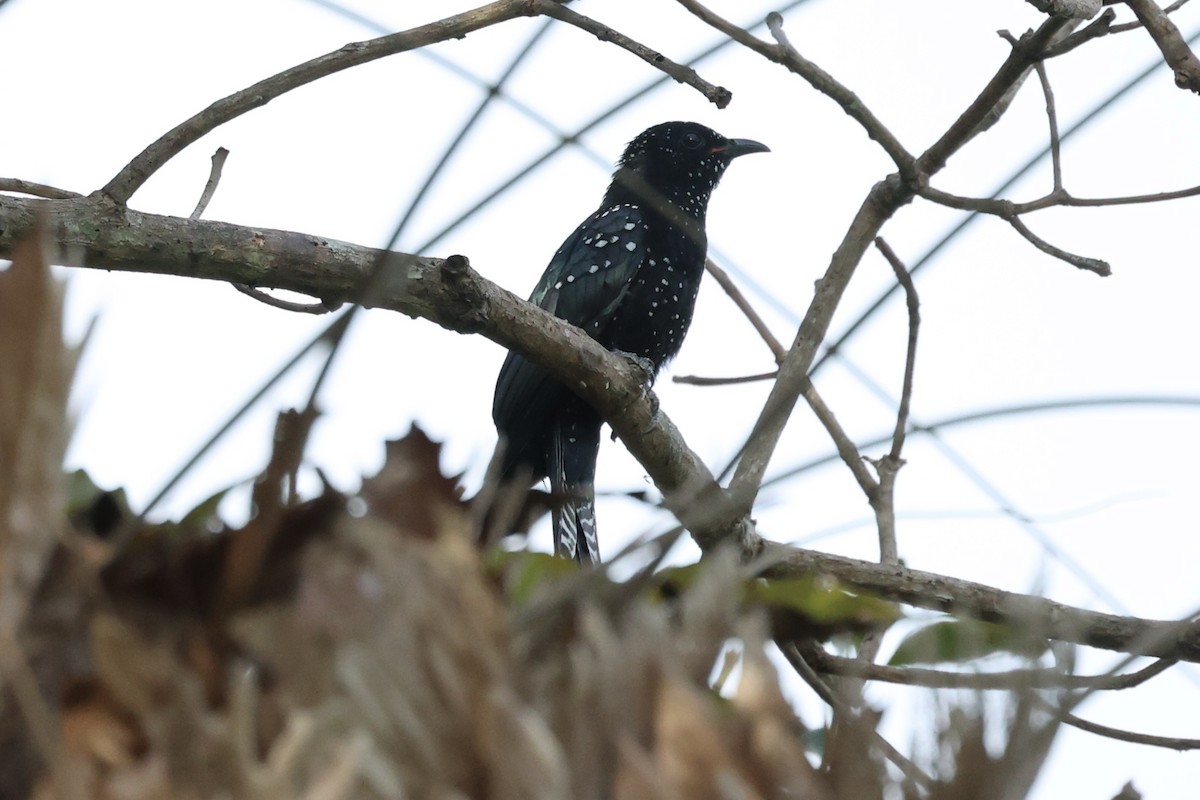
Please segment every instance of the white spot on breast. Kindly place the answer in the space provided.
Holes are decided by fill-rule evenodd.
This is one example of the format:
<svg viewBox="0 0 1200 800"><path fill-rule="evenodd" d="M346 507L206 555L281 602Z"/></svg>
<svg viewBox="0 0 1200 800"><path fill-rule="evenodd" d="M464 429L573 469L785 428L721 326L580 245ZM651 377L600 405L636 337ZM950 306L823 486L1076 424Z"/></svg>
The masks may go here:
<svg viewBox="0 0 1200 800"><path fill-rule="evenodd" d="M575 279L575 275L571 275L567 277L566 282L569 283L573 283Z"/></svg>
<svg viewBox="0 0 1200 800"><path fill-rule="evenodd" d="M564 282L560 281L554 285L554 289L558 290L562 288Z"/></svg>
<svg viewBox="0 0 1200 800"><path fill-rule="evenodd" d="M668 285L668 283L666 279L662 279L661 281L661 285L666 286Z"/></svg>
<svg viewBox="0 0 1200 800"><path fill-rule="evenodd" d="M626 249L631 252L633 252L636 248L636 244L633 242L628 242L626 245Z"/></svg>
<svg viewBox="0 0 1200 800"><path fill-rule="evenodd" d="M588 271L593 274L599 271L599 266L594 264L590 266Z"/></svg>
<svg viewBox="0 0 1200 800"><path fill-rule="evenodd" d="M636 227L636 223L632 222L628 222L623 226L625 230L632 230Z"/></svg>
<svg viewBox="0 0 1200 800"><path fill-rule="evenodd" d="M606 239L600 239L596 241L594 246L598 248L602 248L606 246L610 242Z"/></svg>

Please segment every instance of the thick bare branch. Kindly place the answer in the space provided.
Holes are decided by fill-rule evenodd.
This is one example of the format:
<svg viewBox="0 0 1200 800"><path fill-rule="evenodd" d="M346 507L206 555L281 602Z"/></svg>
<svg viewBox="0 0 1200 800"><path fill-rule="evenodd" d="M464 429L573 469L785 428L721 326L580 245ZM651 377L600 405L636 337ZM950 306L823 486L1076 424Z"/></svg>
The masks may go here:
<svg viewBox="0 0 1200 800"><path fill-rule="evenodd" d="M1010 592L963 580L910 569L900 565L884 565L813 551L769 545L763 557L777 561L768 572L774 576L827 574L881 596L918 607L966 615L987 621L1033 627L1047 638L1137 655L1200 662L1200 623L1151 620L1119 616L1080 609L1043 598Z"/></svg>
<svg viewBox="0 0 1200 800"><path fill-rule="evenodd" d="M1167 64L1174 70L1175 82L1178 87L1196 93L1200 93L1200 61L1191 50L1178 29L1161 7L1152 0L1125 0L1160 49Z"/></svg>

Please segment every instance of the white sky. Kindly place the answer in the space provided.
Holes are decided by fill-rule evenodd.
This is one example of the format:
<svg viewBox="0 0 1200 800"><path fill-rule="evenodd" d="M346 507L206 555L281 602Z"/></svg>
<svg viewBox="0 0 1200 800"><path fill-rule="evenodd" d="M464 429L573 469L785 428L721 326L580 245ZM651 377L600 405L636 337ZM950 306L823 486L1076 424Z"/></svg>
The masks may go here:
<svg viewBox="0 0 1200 800"><path fill-rule="evenodd" d="M1200 448L1197 409L1180 406L1107 408L1012 417L945 430L941 441L910 437L897 494L901 554L909 565L1113 612L1172 619L1200 607L1196 450ZM998 220L979 220L917 277L923 319L912 418L924 424L980 409L1069 397L1151 395L1199 398L1196 221L1199 200L1164 205L1045 211L1026 220L1056 246L1111 261L1115 275L1104 280L1038 253ZM597 158L570 149L427 251L432 255L466 254L483 274L524 296L564 236L597 204L622 143L650 124L679 117L768 143L774 153L736 161L717 192L708 217L711 244L766 293L749 295L785 343L865 191L891 164L838 107L777 66L731 47L698 67L702 76L734 91L733 104L719 112L691 89L668 83L582 138ZM0 11L6 118L0 129L0 174L92 192L155 137L216 99L300 61L375 34L306 0L180 4L142 1L13 0ZM407 54L320 80L218 129L169 163L130 202L138 210L186 216L196 203L217 145L232 151L207 218L381 245L436 159L481 97L479 88L420 54ZM78 270L71 274L70 330L77 335L96 314L100 322L77 385L79 426L68 460L143 506L200 443L326 321L267 308L221 284ZM488 411L501 348L393 314L374 312L357 322L327 389L309 456L344 489L382 461L382 441L417 423L446 445L445 465L474 489L495 439ZM796 47L857 92L912 152L925 149L978 92L1008 49L995 30L1022 31L1040 17L1020 0L911 2L813 0L786 17ZM1154 192L1200 184L1200 107L1163 69L1064 146L1066 187L1080 197ZM707 282L687 345L658 387L662 406L715 469L737 450L759 410L768 385L702 389L670 384L669 375L729 376L769 370L770 354L714 283ZM510 94L568 132L657 76L643 62L565 27L548 35L513 77ZM505 103L496 103L437 184L400 243L417 249L460 213L555 143L554 136ZM1109 798L1131 777L1148 798L1193 797L1200 757L1119 743L1064 729L1035 797ZM865 559L878 557L869 509L844 466L834 462L765 491L757 515L763 534ZM890 432L903 364L906 316L897 297L816 378L846 429L865 440ZM987 194L1047 142L1044 102L1031 79L1002 123L956 157L933 184L961 194ZM318 362L311 360L255 409L171 497L164 510L174 514L263 466L277 409L303 403ZM1049 66L1064 130L1159 55L1137 31L1091 44ZM1091 699L1079 713L1098 722L1160 735L1200 736L1200 670L1187 666L1121 695ZM576 5L678 61L718 40L668 1ZM541 23L521 19L435 48L438 54L485 80L495 78ZM919 202L902 209L883 234L910 265L962 217ZM832 452L828 439L803 406L797 411L772 465L772 475ZM661 529L665 516L619 498L600 501L602 551L616 552L623 534ZM882 258L872 252L860 267L832 329L839 333L894 280ZM354 7L394 31L468 7L463 3L362 4ZM597 488L618 491L648 487L642 471L617 443L604 446ZM724 2L713 7L743 22L763 17L768 4ZM1047 161L1010 196L1026 200L1050 187ZM898 708L929 710L918 692L880 692L881 703L908 697ZM1200 28L1200 11L1189 4L1176 19L1186 36ZM903 750L914 718L898 710L891 730ZM1087 653L1083 670L1105 671L1115 655ZM859 377L883 386L885 402Z"/></svg>

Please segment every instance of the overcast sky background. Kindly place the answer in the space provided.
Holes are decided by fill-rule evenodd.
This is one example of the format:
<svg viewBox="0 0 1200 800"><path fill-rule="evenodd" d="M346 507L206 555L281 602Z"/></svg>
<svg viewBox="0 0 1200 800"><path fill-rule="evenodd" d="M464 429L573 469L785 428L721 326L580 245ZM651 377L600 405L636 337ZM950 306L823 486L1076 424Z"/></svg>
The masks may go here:
<svg viewBox="0 0 1200 800"><path fill-rule="evenodd" d="M980 219L917 274L922 317L912 421L927 425L976 411L1050 400L1156 395L1191 402L1009 416L910 437L897 490L900 555L912 566L1116 613L1174 619L1200 608L1196 453L1200 446L1195 199L1147 206L1043 211L1026 219L1032 230L1062 248L1110 261L1115 275L1104 280L1038 253L1001 221ZM886 157L836 105L781 68L733 46L696 65L702 77L733 90L733 103L721 112L689 88L666 82L605 120L446 236L445 227L560 140L661 77L640 61L575 29L555 26L516 69L501 101L491 105L413 218L397 247L442 256L463 252L483 275L526 296L560 241L599 203L614 159L636 132L666 119L695 119L731 136L765 141L773 153L736 161L717 190L709 215L710 243L781 340L789 344L817 280L869 187L892 169ZM12 0L0 12L7 116L0 128L0 173L87 193L102 185L149 142L211 102L291 65L377 32L312 0L179 4L142 1ZM138 210L186 217L203 188L216 147L232 151L206 218L382 245L430 170L493 81L544 24L520 19L440 46L359 67L304 87L222 127L171 161L130 202ZM73 396L79 424L68 458L105 487L125 487L140 509L212 431L328 320L272 309L217 283L81 270L70 272L69 334L99 320ZM357 321L324 392L309 458L344 489L381 464L382 442L416 423L445 445L444 465L475 490L494 442L489 403L502 348L394 314L371 311ZM977 94L1009 49L996 29L1019 33L1041 18L1020 0L914 2L811 0L786 14L786 30L799 49L856 92L912 152L928 147ZM1161 68L1064 145L1065 186L1082 198L1154 192L1200 184L1200 106ZM771 354L715 283L707 281L688 342L657 386L662 406L709 465L721 469L743 442L769 389L766 383L706 389L671 384L671 375L733 376L770 370ZM870 510L846 468L835 461L771 485L755 513L765 536L863 558L879 557ZM865 442L891 432L907 333L902 298L897 294L818 374L815 382L850 434ZM1114 742L1067 728L1034 797L1109 798L1131 777L1147 798L1194 797L1200 757ZM160 513L175 514L264 466L277 410L304 403L320 360L311 357L262 402L168 499ZM988 195L1048 142L1044 100L1032 78L1000 124L955 157L933 185L961 194ZM1161 57L1140 30L1096 42L1049 64L1063 130ZM1090 720L1147 733L1200 737L1200 670L1186 666L1133 691L1091 699L1079 713ZM622 1L574 6L680 62L721 40L671 2ZM895 251L911 266L964 216L917 201L883 229ZM601 552L613 554L627 536L669 527L670 518L626 498L600 500ZM832 454L829 439L801 405L772 461L772 477ZM837 336L895 281L885 261L872 251L860 267L831 330ZM392 32L468 7L467 3L346 4ZM620 444L604 445L598 479L601 492L652 488ZM901 749L931 701L919 691L879 691L881 703L899 702L888 729ZM761 20L771 4L724 1L713 7L745 25ZM1028 200L1051 187L1047 159L1007 196ZM1200 30L1200 10L1189 4L1175 18L1186 37ZM1115 654L1084 653L1082 671L1108 670ZM245 513L246 494L232 494L224 509L234 518ZM811 722L819 707L800 701ZM550 547L541 530L531 545Z"/></svg>

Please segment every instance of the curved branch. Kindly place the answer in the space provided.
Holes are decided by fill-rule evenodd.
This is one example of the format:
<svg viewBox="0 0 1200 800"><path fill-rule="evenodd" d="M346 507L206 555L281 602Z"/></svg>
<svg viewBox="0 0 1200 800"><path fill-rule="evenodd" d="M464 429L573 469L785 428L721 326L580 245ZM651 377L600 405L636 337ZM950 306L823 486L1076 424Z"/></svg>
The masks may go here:
<svg viewBox="0 0 1200 800"><path fill-rule="evenodd" d="M538 12L554 18L592 34L601 41L611 42L637 56L652 66L662 71L680 83L691 86L701 92L708 100L721 109L725 108L732 98L732 93L724 87L714 85L704 80L690 67L676 63L663 55L595 20L580 14L553 0L537 0L536 8Z"/></svg>
<svg viewBox="0 0 1200 800"><path fill-rule="evenodd" d="M437 42L463 37L472 32L510 19L535 13L526 0L498 0L487 5L425 25L363 42L350 43L339 49L290 68L219 100L166 133L142 151L99 191L122 206L163 165L191 144L217 127L294 89L348 68Z"/></svg>

